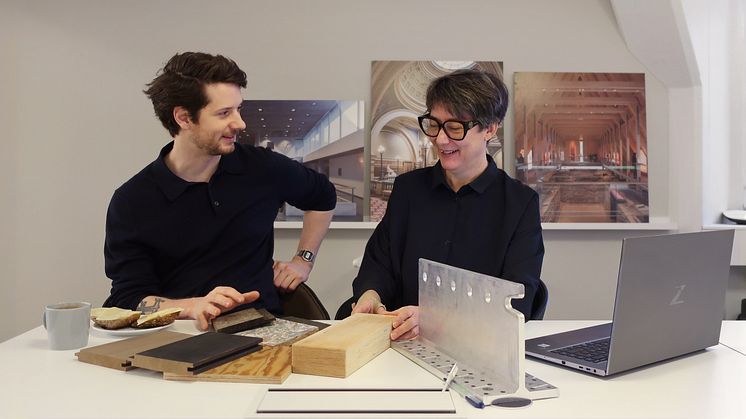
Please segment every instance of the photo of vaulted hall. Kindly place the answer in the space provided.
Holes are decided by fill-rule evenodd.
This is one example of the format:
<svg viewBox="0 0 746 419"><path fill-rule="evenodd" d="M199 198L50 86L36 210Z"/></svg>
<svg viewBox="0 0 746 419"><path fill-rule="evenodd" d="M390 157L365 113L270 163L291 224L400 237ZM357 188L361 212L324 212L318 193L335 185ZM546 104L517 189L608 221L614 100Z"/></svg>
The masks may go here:
<svg viewBox="0 0 746 419"><path fill-rule="evenodd" d="M373 61L371 68L371 139L369 167L370 175L370 221L380 221L386 209L387 202L397 176L415 169L434 165L437 161L437 153L433 152L431 140L421 132L416 118L426 113L425 97L430 82L439 77L460 69L476 69L492 73L502 79L502 62L474 61ZM496 135L488 144L488 152L501 169L503 164L504 129L500 127Z"/></svg>
<svg viewBox="0 0 746 419"><path fill-rule="evenodd" d="M648 160L644 73L544 73L520 72L514 74L515 156L516 177L536 190L540 197L542 222L575 223L581 222L628 223L649 223Z"/></svg>
<svg viewBox="0 0 746 419"><path fill-rule="evenodd" d="M362 221L364 217L364 101L358 100L246 100L242 102L241 114L247 128L240 133L237 140L242 143L267 148L293 159L314 170L327 176L336 188L337 200L333 221ZM286 203L278 210L277 221L301 221L304 212Z"/></svg>

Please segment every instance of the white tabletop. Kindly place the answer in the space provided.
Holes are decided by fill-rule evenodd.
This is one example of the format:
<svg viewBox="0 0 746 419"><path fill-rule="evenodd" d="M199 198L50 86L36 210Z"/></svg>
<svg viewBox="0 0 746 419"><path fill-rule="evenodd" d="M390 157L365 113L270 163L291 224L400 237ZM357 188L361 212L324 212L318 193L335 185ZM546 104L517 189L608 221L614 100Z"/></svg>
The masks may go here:
<svg viewBox="0 0 746 419"><path fill-rule="evenodd" d="M746 356L746 325L746 321L723 321L719 342L724 345Z"/></svg>
<svg viewBox="0 0 746 419"><path fill-rule="evenodd" d="M239 418L253 416L267 385L238 383L164 381L158 373L142 370L123 372L76 361L73 351L48 351L45 330L39 327L0 344L0 357L3 361L0 389L0 418ZM532 406L514 410L492 407L481 410L473 408L455 394L456 417L557 417L746 418L746 356L723 345L718 345L704 351L609 378L597 377L530 360L526 364L527 371L560 388L560 398L536 401ZM291 374L282 386L286 388L439 388L440 381L396 352L389 349L346 379ZM526 329L526 338L599 323L575 321L528 322ZM721 342L742 343L746 334L746 322L725 322ZM179 320L172 330L194 332L191 322ZM114 340L94 333L89 342L90 347Z"/></svg>

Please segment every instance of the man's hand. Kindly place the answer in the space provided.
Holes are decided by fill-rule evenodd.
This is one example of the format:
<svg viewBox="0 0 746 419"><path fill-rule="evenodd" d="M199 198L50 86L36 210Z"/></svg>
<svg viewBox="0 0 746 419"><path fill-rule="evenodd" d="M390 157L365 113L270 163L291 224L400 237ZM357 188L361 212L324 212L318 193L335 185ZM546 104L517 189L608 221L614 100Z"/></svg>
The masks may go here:
<svg viewBox="0 0 746 419"><path fill-rule="evenodd" d="M380 314L387 313L385 306L381 302L379 294L373 290L369 290L361 295L357 302L352 305L352 314L359 313L365 313Z"/></svg>
<svg viewBox="0 0 746 419"><path fill-rule="evenodd" d="M231 287L220 286L215 288L205 296L191 299L191 303L185 310L184 317L194 319L199 330L207 330L211 320L220 315L222 312L230 310L239 305L253 302L259 298L259 292L253 291L245 293L241 293Z"/></svg>
<svg viewBox="0 0 746 419"><path fill-rule="evenodd" d="M290 262L274 262L273 266L274 276L274 284L280 293L285 293L294 291L299 284L307 280L312 268L313 264L314 263L305 261L298 256L295 256Z"/></svg>
<svg viewBox="0 0 746 419"><path fill-rule="evenodd" d="M391 340L410 340L416 338L419 334L419 306L406 306L390 312L387 311L379 314L397 315L393 323L393 329L390 336Z"/></svg>

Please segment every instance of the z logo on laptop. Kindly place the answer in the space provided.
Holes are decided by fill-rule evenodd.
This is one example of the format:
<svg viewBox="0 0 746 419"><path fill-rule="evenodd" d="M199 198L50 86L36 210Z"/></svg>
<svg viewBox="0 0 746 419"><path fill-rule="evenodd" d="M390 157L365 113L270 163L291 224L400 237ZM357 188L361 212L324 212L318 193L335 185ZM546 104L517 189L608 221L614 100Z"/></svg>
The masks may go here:
<svg viewBox="0 0 746 419"><path fill-rule="evenodd" d="M686 284L682 284L682 285L675 287L678 291L676 293L674 297L669 304L671 306L681 304L685 302L679 298L681 297L681 296L685 287L686 287Z"/></svg>

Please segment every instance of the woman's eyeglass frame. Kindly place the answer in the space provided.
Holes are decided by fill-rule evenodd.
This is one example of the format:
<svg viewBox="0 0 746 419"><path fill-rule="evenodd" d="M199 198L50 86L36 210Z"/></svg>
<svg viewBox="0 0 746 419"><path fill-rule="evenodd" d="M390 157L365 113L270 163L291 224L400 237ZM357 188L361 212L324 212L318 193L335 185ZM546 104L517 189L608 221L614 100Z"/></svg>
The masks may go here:
<svg viewBox="0 0 746 419"><path fill-rule="evenodd" d="M420 129L427 136L431 138L437 138L442 129L448 138L454 141L460 141L465 138L469 130L475 126L481 124L477 121L462 121L453 119L442 122L432 116L428 113L417 117ZM463 130L463 135L459 138L452 137L445 125L449 123L457 123L461 125ZM438 131L434 135L428 134L428 133L422 123L426 120L434 121L436 126L438 127Z"/></svg>

